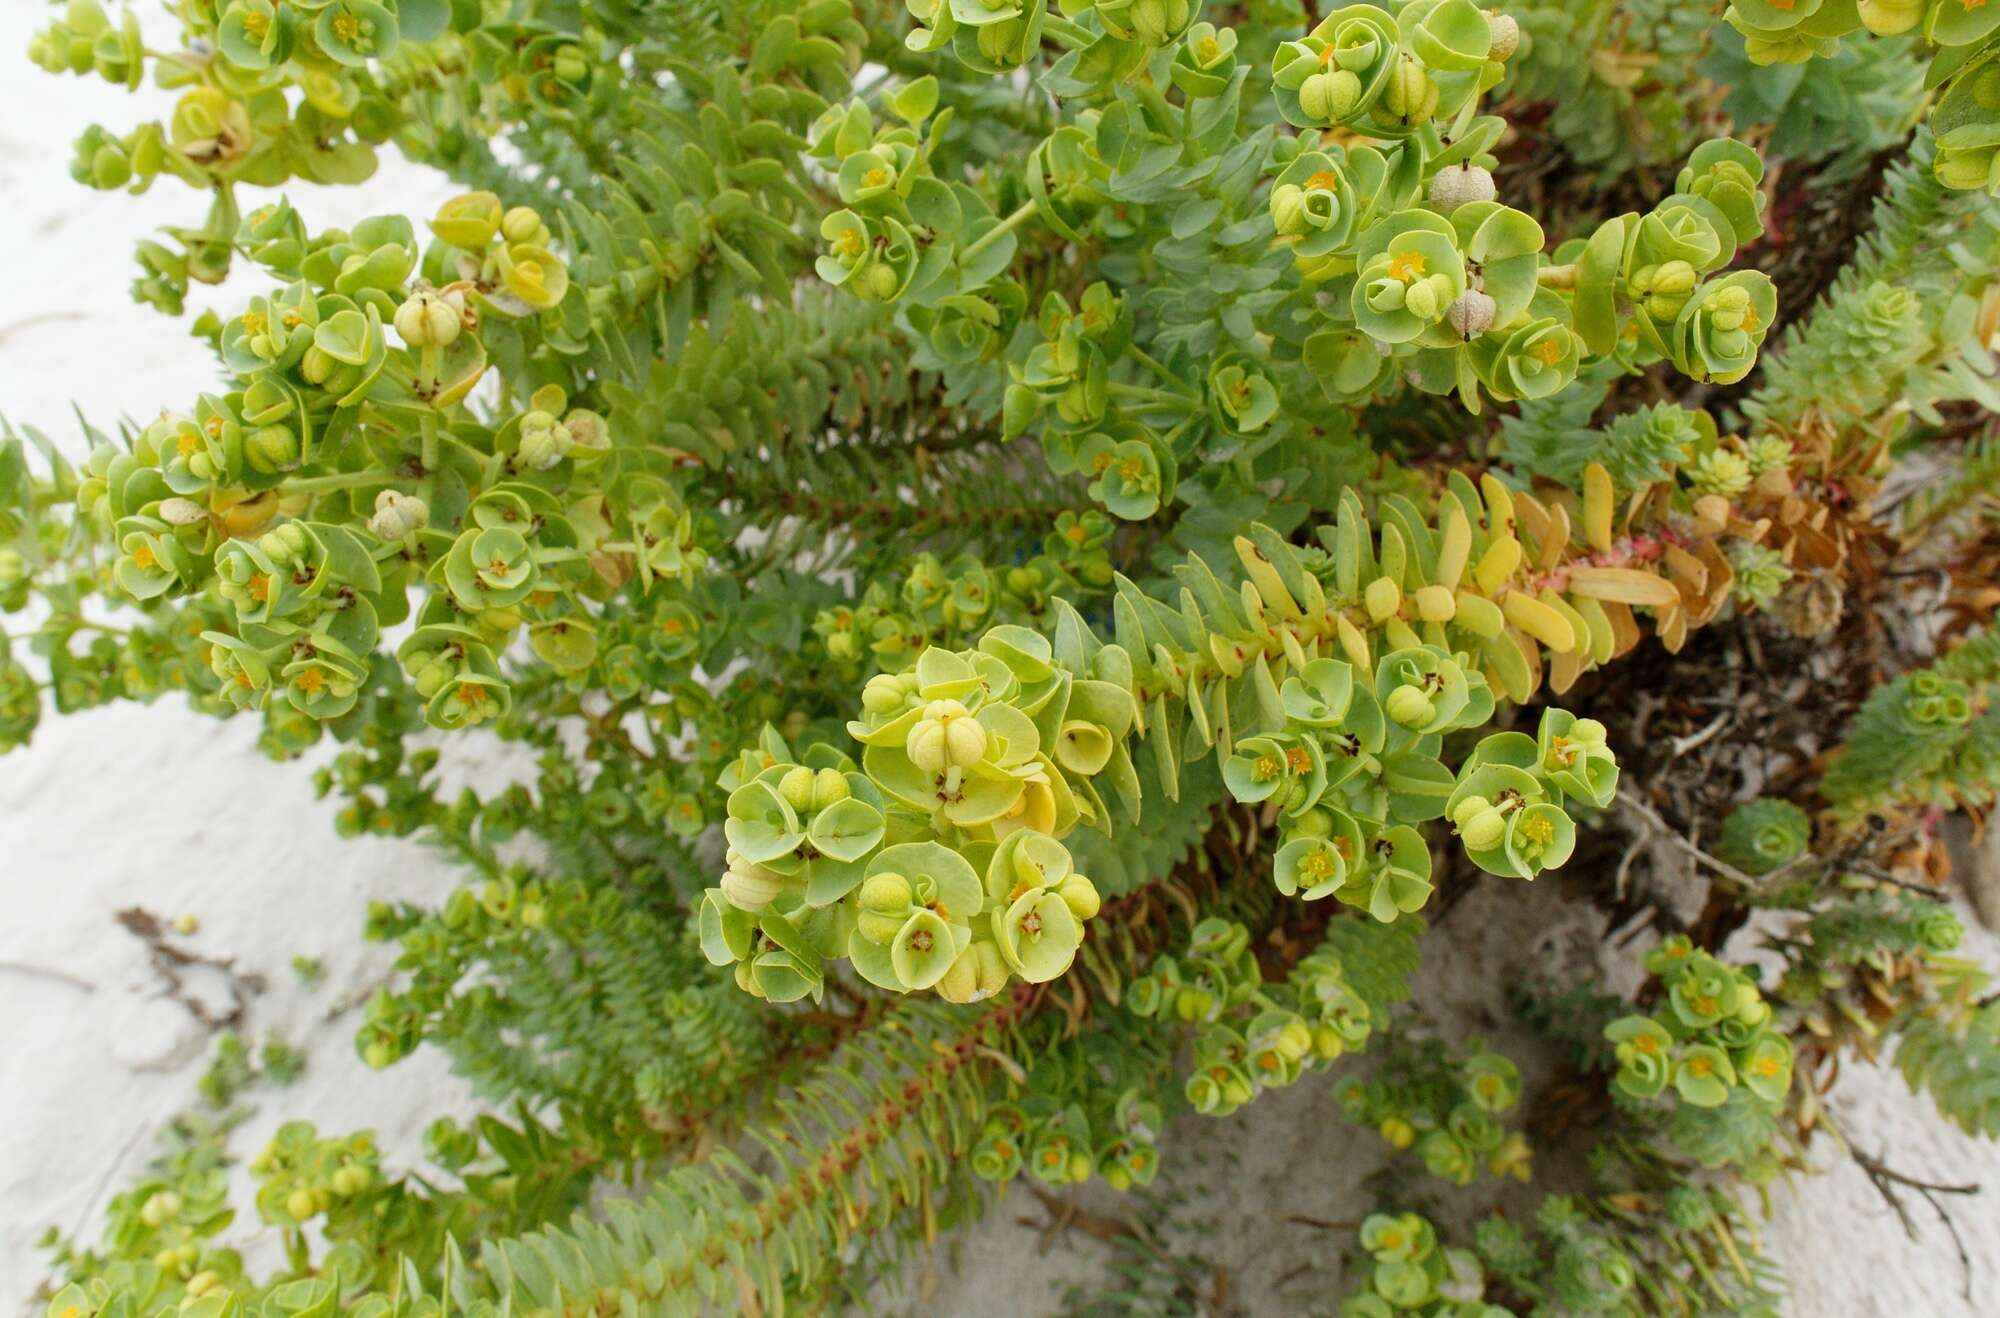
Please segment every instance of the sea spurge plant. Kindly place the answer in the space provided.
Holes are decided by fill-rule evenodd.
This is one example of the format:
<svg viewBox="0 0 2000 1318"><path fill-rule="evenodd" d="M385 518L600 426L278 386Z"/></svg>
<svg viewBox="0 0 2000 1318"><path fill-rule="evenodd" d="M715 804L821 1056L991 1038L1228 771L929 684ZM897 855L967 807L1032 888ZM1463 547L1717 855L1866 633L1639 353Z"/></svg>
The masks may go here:
<svg viewBox="0 0 2000 1318"><path fill-rule="evenodd" d="M1529 1180L1531 1153L1524 1135L1507 1129L1501 1120L1517 1106L1523 1084L1516 1064L1475 1039L1459 1056L1435 1038L1411 1039L1392 1034L1376 1072L1370 1078L1348 1077L1335 1088L1344 1115L1358 1124L1375 1129L1395 1151L1412 1151L1429 1174L1457 1185L1469 1185L1483 1170L1495 1176Z"/></svg>
<svg viewBox="0 0 2000 1318"><path fill-rule="evenodd" d="M1509 1318L1516 1311L1485 1299L1489 1280L1479 1257L1472 1250L1444 1245L1431 1221L1414 1212L1375 1212L1364 1218L1358 1235L1363 1264L1339 1311L1343 1318L1387 1318L1392 1314L1450 1315L1454 1318Z"/></svg>
<svg viewBox="0 0 2000 1318"><path fill-rule="evenodd" d="M1191 930L1184 950L1160 956L1130 987L1127 1005L1136 1016L1192 1027L1184 1096L1197 1113L1227 1116L1265 1089L1287 1086L1349 1053L1364 1051L1395 1005L1408 996L1407 976L1413 965L1414 933L1383 935L1379 944L1354 921L1334 920L1323 943L1292 965L1282 981L1266 981L1243 926L1211 917ZM1410 920L1401 929L1414 931L1422 922Z"/></svg>
<svg viewBox="0 0 2000 1318"><path fill-rule="evenodd" d="M1701 1108L1721 1108L1739 1087L1757 1103L1775 1111L1784 1104L1792 1083L1793 1047L1789 1039L1771 1029L1772 1012L1750 975L1692 947L1683 935L1675 935L1647 957L1648 969L1659 975L1667 1001L1651 1014L1626 1016L1606 1027L1605 1036L1615 1047L1619 1068L1613 1082L1616 1092L1636 1102L1658 1100Z"/></svg>
<svg viewBox="0 0 2000 1318"><path fill-rule="evenodd" d="M284 1264L256 1278L224 1240L213 1140L115 1201L103 1250L60 1245L58 1318L179 1308L833 1308L993 1199L987 1181L1143 1188L1160 1172L1180 1105L1221 1116L1365 1048L1388 1055L1346 1094L1432 1188L1527 1172L1530 1150L1501 1121L1535 1081L1489 1050L1401 1028L1426 918L1560 868L1558 901L1669 909L1651 872L1686 860L1716 882L1690 934L1718 939L1754 905L1782 909L1777 988L1674 941L1631 1007L1586 983L1527 1009L1618 1102L1592 1105L1593 1191L1477 1233L1492 1294L1522 1307L1760 1311L1772 1288L1733 1188L1796 1162L1844 1049L1882 1050L1966 1128L1991 1131L1992 1012L1944 907L1878 885L1940 882L1940 816L1989 805L2000 780L1986 501L2000 219L1991 199L1995 19L1953 3L1737 4L1730 13L1658 3L1207 5L1169 0L747 0L746 4L237 0L177 6L159 31L98 0L65 0L31 45L42 68L166 92L159 121L80 127L69 165L79 182L178 207L136 251L135 300L193 323L218 372L78 451L0 422L0 749L26 742L44 715L180 691L203 712L253 715L278 759L331 742L313 775L341 834L423 839L470 871L438 901L370 910L396 971L356 1012L355 1051L374 1068L434 1044L494 1102L551 1114L442 1136L463 1194L392 1178L393 1154L293 1130L257 1214L288 1244ZM1485 1310L1475 1270L1400 1206L1368 1227L1359 1312ZM393 147L463 189L427 217L388 212L329 229L290 182L359 183ZM504 783L463 787L456 747L506 741ZM1881 178L1864 234L1845 193ZM595 1180L644 1178L645 1196L595 1196ZM1796 78L1756 75L1770 58L1812 60Z"/></svg>

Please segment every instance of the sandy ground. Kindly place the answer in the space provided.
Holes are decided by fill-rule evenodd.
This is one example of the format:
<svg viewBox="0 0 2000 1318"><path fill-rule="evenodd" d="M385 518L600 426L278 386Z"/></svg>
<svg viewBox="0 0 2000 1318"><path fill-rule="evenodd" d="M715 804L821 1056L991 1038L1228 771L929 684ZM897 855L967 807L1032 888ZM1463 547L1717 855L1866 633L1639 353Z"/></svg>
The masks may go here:
<svg viewBox="0 0 2000 1318"><path fill-rule="evenodd" d="M31 1242L51 1223L94 1240L103 1199L142 1164L160 1123L191 1103L210 1045L188 1011L165 998L142 944L113 921L126 906L201 919L188 945L265 978L244 1026L254 1038L275 1031L309 1052L308 1071L239 1137L248 1148L282 1117L303 1117L328 1130L376 1127L393 1160L406 1166L433 1116L472 1110L472 1098L436 1055L424 1053L382 1074L367 1073L351 1050L353 1016L337 1010L380 978L388 959L357 937L367 902L382 898L438 899L457 881L452 869L416 843L336 839L329 805L313 801L307 766L273 767L256 752L250 722L214 723L171 701L46 721L31 751L0 758L0 885L9 915L0 925L0 1303L26 1296L42 1273ZM0 410L81 454L71 401L103 424L188 403L214 376L205 348L126 299L131 243L155 223L193 220L201 203L170 180L145 199L81 190L66 175L70 139L93 118L117 127L163 111L158 92L127 97L99 82L46 77L18 60L42 6L16 0L0 6L0 214ZM1952 1205L1974 1267L1969 1284L1949 1238L1921 1204L1913 1205L1922 1238L1912 1243L1857 1168L1823 1151L1833 1170L1779 1196L1767 1239L1790 1273L1799 1318L1942 1318L2000 1314L2000 1149L1959 1136L1888 1072L1851 1067L1835 1107L1891 1164L1916 1176L1989 1183L1988 1195ZM1358 1183L1379 1157L1379 1144L1342 1122L1321 1079L1264 1099L1230 1123L1188 1119L1170 1140L1167 1182L1184 1201L1181 1236L1230 1277L1230 1297L1253 1313L1294 1313L1328 1304L1330 1295L1287 1274L1341 1254L1348 1235L1296 1220L1342 1221L1366 1211ZM1053 1311L1062 1281L1087 1281L1102 1269L1102 1248L1076 1232L1045 1233L1018 1220L1043 1214L1019 1189L983 1227L918 1274L916 1291L952 1312L1027 1315ZM1493 985L1536 936L1576 932L1546 891L1494 885L1459 911L1438 941L1424 1000L1442 1016L1505 1039L1489 1012ZM421 170L391 167L359 190L292 189L312 223L347 222L381 208L425 216L450 189ZM308 990L286 968L296 953L324 959L326 982ZM238 305L245 284L198 294L195 305ZM1982 935L1974 953L2000 966L2000 941ZM219 977L192 980L195 993L219 1001ZM1097 1186L1084 1202L1117 1212L1116 1198ZM259 1242L247 1211L238 1224L253 1250Z"/></svg>

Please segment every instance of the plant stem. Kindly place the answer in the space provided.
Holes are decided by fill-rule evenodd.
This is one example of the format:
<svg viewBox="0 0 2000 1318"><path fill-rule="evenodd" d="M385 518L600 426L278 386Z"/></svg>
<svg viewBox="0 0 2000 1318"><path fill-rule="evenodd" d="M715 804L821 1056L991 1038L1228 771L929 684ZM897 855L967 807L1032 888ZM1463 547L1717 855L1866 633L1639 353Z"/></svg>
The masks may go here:
<svg viewBox="0 0 2000 1318"><path fill-rule="evenodd" d="M1038 207L1036 202L1030 201L1023 204L982 235L960 251L958 259L962 265L1030 217Z"/></svg>
<svg viewBox="0 0 2000 1318"><path fill-rule="evenodd" d="M1138 403L1185 412L1192 410L1197 404L1190 396L1170 392L1149 386L1129 384L1113 381L1106 386L1112 395L1133 400Z"/></svg>
<svg viewBox="0 0 2000 1318"><path fill-rule="evenodd" d="M366 471L337 473L323 476L297 478L285 481L279 488L285 493L298 494L316 494L354 488L372 484L387 484L390 480L382 471Z"/></svg>
<svg viewBox="0 0 2000 1318"><path fill-rule="evenodd" d="M1192 397L1195 392L1191 386L1179 377L1164 364L1134 344L1127 348L1128 353L1159 376L1165 383L1174 386L1176 390Z"/></svg>

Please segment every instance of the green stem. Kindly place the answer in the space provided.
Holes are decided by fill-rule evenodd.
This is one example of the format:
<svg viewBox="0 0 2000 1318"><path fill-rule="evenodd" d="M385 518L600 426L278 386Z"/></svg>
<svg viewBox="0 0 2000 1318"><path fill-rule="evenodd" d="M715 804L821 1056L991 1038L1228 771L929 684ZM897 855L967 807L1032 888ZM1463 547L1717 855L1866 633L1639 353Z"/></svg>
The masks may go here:
<svg viewBox="0 0 2000 1318"><path fill-rule="evenodd" d="M1030 201L1023 204L982 235L960 251L958 259L961 264L965 263L1030 217L1037 210L1037 202Z"/></svg>
<svg viewBox="0 0 2000 1318"><path fill-rule="evenodd" d="M435 414L427 411L420 416L421 438L421 465L427 475L437 468L439 460L439 439Z"/></svg>
<svg viewBox="0 0 2000 1318"><path fill-rule="evenodd" d="M1135 344L1128 347L1128 353L1159 376L1164 382L1174 387L1178 391L1193 397L1195 391L1188 383L1180 378L1163 363L1144 351Z"/></svg>
<svg viewBox="0 0 2000 1318"><path fill-rule="evenodd" d="M1176 118L1174 108L1161 91L1158 86L1143 76L1135 85L1136 94L1141 103L1159 115L1161 129L1170 130Z"/></svg>
<svg viewBox="0 0 2000 1318"><path fill-rule="evenodd" d="M1197 404L1194 399L1186 395L1173 393L1148 386L1127 384L1113 381L1107 385L1108 392L1113 395L1156 407L1172 409L1179 412L1191 411Z"/></svg>
<svg viewBox="0 0 2000 1318"><path fill-rule="evenodd" d="M322 476L295 478L283 482L278 489L289 494L316 494L360 487L373 484L384 485L389 484L389 477L379 470L338 473Z"/></svg>

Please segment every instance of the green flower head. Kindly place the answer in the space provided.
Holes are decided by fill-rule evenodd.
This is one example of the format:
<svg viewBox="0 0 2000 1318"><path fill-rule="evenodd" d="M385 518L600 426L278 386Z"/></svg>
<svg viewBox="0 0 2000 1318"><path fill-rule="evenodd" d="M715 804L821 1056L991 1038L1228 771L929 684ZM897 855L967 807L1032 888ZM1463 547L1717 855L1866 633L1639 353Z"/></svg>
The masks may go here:
<svg viewBox="0 0 2000 1318"><path fill-rule="evenodd" d="M1190 26L1169 70L1170 79L1191 101L1221 96L1227 89L1234 69L1237 44L1237 33L1230 27L1217 28L1208 22L1198 22Z"/></svg>
<svg viewBox="0 0 2000 1318"><path fill-rule="evenodd" d="M1415 1148L1427 1171L1434 1176L1460 1186L1469 1185L1477 1173L1479 1164L1472 1151L1455 1134L1442 1130L1434 1130L1424 1134L1417 1142Z"/></svg>
<svg viewBox="0 0 2000 1318"><path fill-rule="evenodd" d="M1251 804L1267 800L1289 787L1293 774L1290 752L1299 748L1284 744L1274 737L1252 737L1239 742L1223 766L1224 783L1239 802ZM1301 750L1301 768L1305 764Z"/></svg>
<svg viewBox="0 0 2000 1318"><path fill-rule="evenodd" d="M1609 807L1615 795L1618 775L1616 760L1607 743L1605 725L1594 719L1579 719L1563 710L1553 707L1546 711L1539 725L1536 744L1539 774L1563 794L1575 797L1600 810Z"/></svg>
<svg viewBox="0 0 2000 1318"><path fill-rule="evenodd" d="M1739 271L1709 282L1696 290L1675 320L1669 351L1676 367L1693 379L1732 384L1748 374L1776 314L1776 293L1770 278L1759 271Z"/></svg>
<svg viewBox="0 0 2000 1318"><path fill-rule="evenodd" d="M1351 313L1361 329L1374 338L1390 345L1411 342L1442 323L1451 304L1467 290L1467 274L1449 223L1427 211L1401 211L1378 222L1361 244L1364 260L1353 290Z"/></svg>
<svg viewBox="0 0 2000 1318"><path fill-rule="evenodd" d="M1310 727L1335 727L1346 717L1353 694L1354 680L1352 667L1343 661L1330 659L1315 659L1308 663L1297 674L1287 677L1280 690L1281 703L1288 720Z"/></svg>
<svg viewBox="0 0 2000 1318"><path fill-rule="evenodd" d="M1332 11L1301 39L1282 43L1273 57L1272 72L1280 114L1297 128L1323 128L1336 123L1352 123L1364 116L1387 91L1398 64L1400 38L1395 19L1382 9L1358 3Z"/></svg>
<svg viewBox="0 0 2000 1318"><path fill-rule="evenodd" d="M1496 1114L1507 1112L1517 1104L1521 1091L1521 1077L1518 1069L1510 1059L1496 1052L1481 1050L1468 1057L1461 1065L1462 1083L1476 1105L1484 1112Z"/></svg>
<svg viewBox="0 0 2000 1318"><path fill-rule="evenodd" d="M1612 1043L1620 1068L1613 1081L1616 1088L1630 1098L1641 1100L1650 1099L1663 1091L1671 1075L1673 1038L1665 1029L1648 1017L1635 1015L1622 1018L1606 1027L1605 1038Z"/></svg>
<svg viewBox="0 0 2000 1318"><path fill-rule="evenodd" d="M1104 434L1093 434L1079 449L1078 460L1083 469L1096 474L1087 491L1115 516L1127 520L1143 520L1152 516L1161 506L1165 486L1160 457L1153 444L1142 438L1115 440Z"/></svg>
<svg viewBox="0 0 2000 1318"><path fill-rule="evenodd" d="M1789 1039L1780 1034L1768 1032L1759 1035L1751 1045L1736 1055L1735 1068L1745 1087L1766 1103L1776 1104L1781 1102L1790 1088L1793 1066L1793 1047Z"/></svg>
<svg viewBox="0 0 2000 1318"><path fill-rule="evenodd" d="M1737 1080L1735 1069L1727 1053L1720 1048L1705 1044L1692 1044L1683 1049L1673 1068L1673 1082L1676 1090L1683 1101L1698 1107L1717 1107L1727 1101L1729 1092Z"/></svg>
<svg viewBox="0 0 2000 1318"><path fill-rule="evenodd" d="M1398 650L1382 657L1377 663L1374 693L1389 721L1413 736L1425 736L1452 728L1471 703L1472 689L1464 670L1456 660L1434 647Z"/></svg>
<svg viewBox="0 0 2000 1318"><path fill-rule="evenodd" d="M1247 367L1239 360L1226 356L1217 359L1209 372L1208 393L1211 416L1225 432L1246 436L1263 430L1277 414L1279 401L1275 388L1262 373Z"/></svg>
<svg viewBox="0 0 2000 1318"><path fill-rule="evenodd" d="M1503 330L1480 335L1473 348L1475 370L1495 397L1503 401L1545 398L1560 391L1576 377L1582 343L1569 326L1551 316L1521 320Z"/></svg>
<svg viewBox="0 0 2000 1318"><path fill-rule="evenodd" d="M1744 990L1731 969L1704 953L1697 953L1687 961L1670 981L1669 998L1674 1014L1683 1025L1690 1029L1705 1029L1716 1025L1725 1018L1734 1014L1743 1001Z"/></svg>
<svg viewBox="0 0 2000 1318"><path fill-rule="evenodd" d="M1385 923L1392 922L1399 914L1412 913L1422 909L1434 888L1431 882L1432 860L1428 845L1414 828L1403 825L1389 829L1369 844L1370 866L1365 876L1367 884L1366 907L1375 920Z"/></svg>
<svg viewBox="0 0 2000 1318"><path fill-rule="evenodd" d="M1430 1256L1436 1245L1435 1231L1429 1222L1414 1213L1389 1214L1376 1212L1363 1220L1359 1236L1361 1247L1369 1253L1377 1263L1401 1263L1418 1262Z"/></svg>

